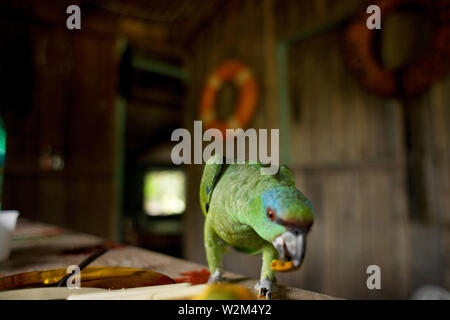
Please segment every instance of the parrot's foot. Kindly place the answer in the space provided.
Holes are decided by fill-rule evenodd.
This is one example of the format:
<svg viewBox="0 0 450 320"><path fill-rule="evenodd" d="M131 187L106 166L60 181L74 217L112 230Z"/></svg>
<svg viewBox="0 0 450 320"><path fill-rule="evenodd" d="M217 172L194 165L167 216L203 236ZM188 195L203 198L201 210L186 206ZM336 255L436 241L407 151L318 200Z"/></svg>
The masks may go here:
<svg viewBox="0 0 450 320"><path fill-rule="evenodd" d="M216 271L209 277L208 282L208 283L225 282L227 281L227 279L223 277L222 272L220 270L216 269Z"/></svg>
<svg viewBox="0 0 450 320"><path fill-rule="evenodd" d="M255 289L257 290L260 297L264 297L265 296L267 300L271 300L274 293L276 292L277 288L275 281L273 281L266 277L255 285Z"/></svg>

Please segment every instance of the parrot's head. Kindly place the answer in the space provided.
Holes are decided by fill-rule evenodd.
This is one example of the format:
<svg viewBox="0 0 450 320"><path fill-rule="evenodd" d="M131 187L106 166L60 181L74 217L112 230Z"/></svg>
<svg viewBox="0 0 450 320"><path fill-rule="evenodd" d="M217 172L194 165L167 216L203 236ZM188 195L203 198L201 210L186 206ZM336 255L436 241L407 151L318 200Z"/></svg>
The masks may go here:
<svg viewBox="0 0 450 320"><path fill-rule="evenodd" d="M283 261L292 261L294 268L299 268L304 258L306 247L306 236L310 229L313 223L313 207L309 200L298 190L293 186L280 186L265 192L259 197L253 201L252 225L255 231L265 240L272 243L278 252L279 258Z"/></svg>

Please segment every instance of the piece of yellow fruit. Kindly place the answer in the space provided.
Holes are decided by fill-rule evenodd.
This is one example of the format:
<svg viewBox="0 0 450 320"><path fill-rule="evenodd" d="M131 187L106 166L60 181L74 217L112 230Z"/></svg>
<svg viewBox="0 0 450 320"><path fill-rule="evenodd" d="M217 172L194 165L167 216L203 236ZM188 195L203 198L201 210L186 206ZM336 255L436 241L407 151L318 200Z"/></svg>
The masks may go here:
<svg viewBox="0 0 450 320"><path fill-rule="evenodd" d="M294 270L293 262L291 261L289 261L285 262L278 259L275 259L271 261L271 266L270 266L272 270L281 272L285 272Z"/></svg>
<svg viewBox="0 0 450 320"><path fill-rule="evenodd" d="M222 283L212 284L208 285L206 289L201 293L193 298L193 300L253 300L256 298L250 291L250 290L242 286L234 284Z"/></svg>

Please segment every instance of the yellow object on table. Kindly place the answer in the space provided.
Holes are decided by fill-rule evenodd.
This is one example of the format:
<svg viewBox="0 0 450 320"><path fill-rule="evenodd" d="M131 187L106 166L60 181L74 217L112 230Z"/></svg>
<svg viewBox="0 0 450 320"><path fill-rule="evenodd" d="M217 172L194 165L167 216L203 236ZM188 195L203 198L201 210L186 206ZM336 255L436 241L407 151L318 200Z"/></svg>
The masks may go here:
<svg viewBox="0 0 450 320"><path fill-rule="evenodd" d="M194 297L193 300L255 300L256 298L250 291L250 290L242 286L234 284L222 283L218 283L216 284L212 284L208 285L204 291L200 294Z"/></svg>
<svg viewBox="0 0 450 320"><path fill-rule="evenodd" d="M137 268L111 267L107 266L103 267L97 266L87 267L80 272L81 287L90 288L116 289L173 284L174 280L163 274L149 270ZM45 270L22 273L0 278L0 290L20 289L41 287L44 285L54 284L67 274L66 268Z"/></svg>

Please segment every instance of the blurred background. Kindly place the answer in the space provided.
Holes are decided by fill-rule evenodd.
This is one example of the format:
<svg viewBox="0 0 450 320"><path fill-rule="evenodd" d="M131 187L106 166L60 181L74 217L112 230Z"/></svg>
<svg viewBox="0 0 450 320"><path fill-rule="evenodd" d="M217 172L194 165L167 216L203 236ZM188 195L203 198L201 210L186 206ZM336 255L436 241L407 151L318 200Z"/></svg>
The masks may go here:
<svg viewBox="0 0 450 320"><path fill-rule="evenodd" d="M0 5L0 111L7 133L7 152L3 184L3 209L18 209L22 217L96 235L206 264L203 246L203 216L198 203L198 189L203 165L174 166L171 161L171 132L180 126L192 130L194 120L200 119L199 106L205 84L215 68L227 59L238 59L252 71L259 88L256 110L248 126L254 128L279 128L281 161L294 170L297 186L315 205L316 221L310 236L304 265L301 271L278 276L280 283L345 298L408 298L422 285L437 285L450 289L450 76L446 72L450 56L442 54L428 66L437 76L413 93L401 89L401 72L429 51L439 28L448 28L449 7L445 1L411 1L423 5L402 7L382 17L382 25L365 53L394 74L397 86L393 92L380 92L367 85L349 61L363 62L346 36L352 22L366 19L366 6L386 1L280 0L170 0L130 0L4 1ZM225 259L225 269L258 278L261 260L231 251ZM219 119L226 119L233 111L240 91L231 83L226 83L218 93L215 109ZM66 9L71 3L81 7L81 30L68 30ZM368 290L366 268L374 264L381 267L381 290ZM426 9L428 3L440 4L440 19ZM440 40L443 47L450 45L449 35Z"/></svg>

